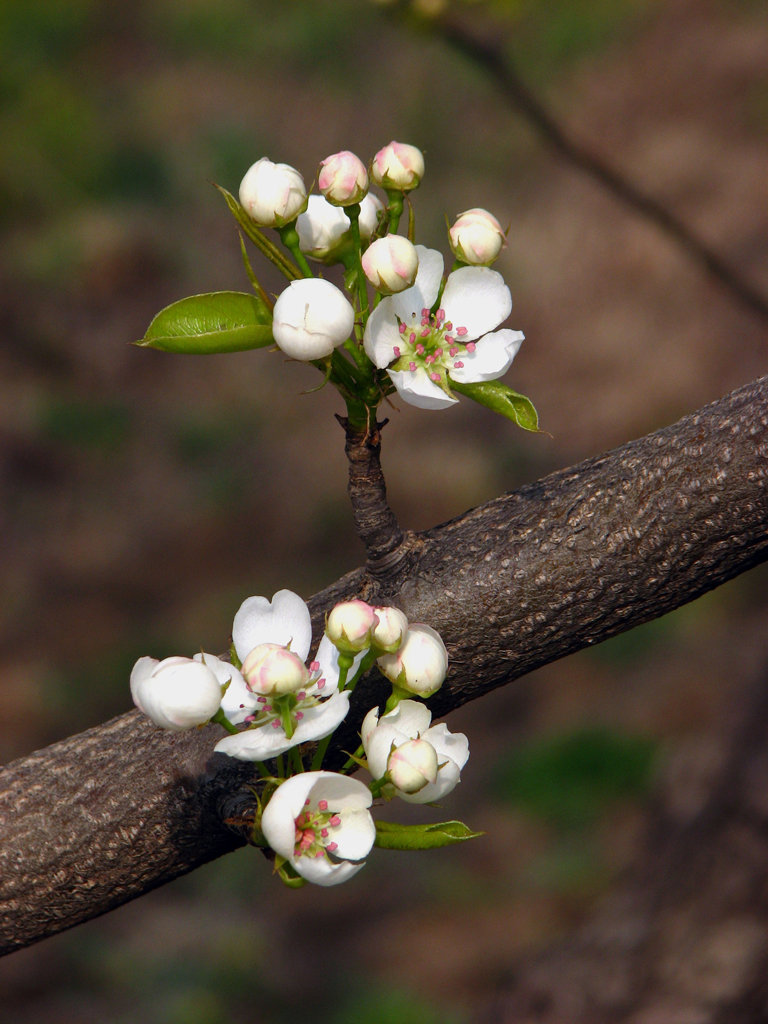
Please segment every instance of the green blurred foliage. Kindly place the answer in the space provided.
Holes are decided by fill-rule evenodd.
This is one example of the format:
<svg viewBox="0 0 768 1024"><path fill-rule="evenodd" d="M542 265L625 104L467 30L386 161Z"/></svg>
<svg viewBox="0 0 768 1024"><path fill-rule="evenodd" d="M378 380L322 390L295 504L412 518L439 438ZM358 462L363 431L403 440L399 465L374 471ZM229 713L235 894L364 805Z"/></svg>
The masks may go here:
<svg viewBox="0 0 768 1024"><path fill-rule="evenodd" d="M577 829L590 826L618 801L642 797L649 785L656 745L653 740L600 727L584 727L567 733L535 739L510 753L497 767L492 787L498 798L530 815L543 819L562 829Z"/></svg>

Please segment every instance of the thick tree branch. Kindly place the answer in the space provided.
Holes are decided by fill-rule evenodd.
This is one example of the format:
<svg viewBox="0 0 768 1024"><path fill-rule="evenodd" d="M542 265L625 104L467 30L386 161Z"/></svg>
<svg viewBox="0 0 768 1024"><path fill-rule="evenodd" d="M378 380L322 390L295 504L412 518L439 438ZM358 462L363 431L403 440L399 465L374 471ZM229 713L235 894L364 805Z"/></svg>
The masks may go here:
<svg viewBox="0 0 768 1024"><path fill-rule="evenodd" d="M317 595L310 602L318 635L324 611L340 598L356 595L399 603L411 618L429 622L445 637L452 659L447 683L430 703L440 715L537 667L676 608L768 558L768 378L763 378L665 429L497 499L442 526L406 540L404 557L385 578L358 569ZM210 753L218 728L173 735L155 729L135 711L14 763L0 771L0 951L8 952L107 911L240 845L242 838L224 823L248 816L250 766ZM348 728L352 731L381 692L373 679L356 689ZM336 752L349 744L344 734L335 736Z"/></svg>

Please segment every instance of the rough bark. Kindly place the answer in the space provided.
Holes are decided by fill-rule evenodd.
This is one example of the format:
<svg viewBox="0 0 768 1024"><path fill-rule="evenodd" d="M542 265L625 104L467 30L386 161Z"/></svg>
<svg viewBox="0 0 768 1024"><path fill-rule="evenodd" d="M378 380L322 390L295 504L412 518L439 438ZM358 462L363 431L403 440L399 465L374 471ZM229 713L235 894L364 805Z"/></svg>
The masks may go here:
<svg viewBox="0 0 768 1024"><path fill-rule="evenodd" d="M539 666L670 611L768 558L768 378L763 378L665 429L508 494L424 534L406 536L390 575L354 571L310 600L317 633L322 629L322 613L336 600L352 595L399 604L413 620L427 621L444 635L452 659L446 686L429 702L440 715ZM216 727L176 736L154 729L135 711L6 766L0 773L0 949L6 953L107 911L242 844L238 824L249 817L251 768L210 753ZM335 750L349 749L347 737L382 691L374 678L357 687L347 732L336 737Z"/></svg>

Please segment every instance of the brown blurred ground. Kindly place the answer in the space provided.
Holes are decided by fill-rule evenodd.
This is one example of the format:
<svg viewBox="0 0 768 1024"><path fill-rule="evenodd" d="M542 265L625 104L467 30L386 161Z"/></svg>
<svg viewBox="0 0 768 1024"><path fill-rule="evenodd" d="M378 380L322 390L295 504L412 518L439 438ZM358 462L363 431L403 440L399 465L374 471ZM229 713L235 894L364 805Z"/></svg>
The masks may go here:
<svg viewBox="0 0 768 1024"><path fill-rule="evenodd" d="M9 4L3 106L0 450L3 602L0 608L0 753L4 761L129 708L127 673L136 657L222 648L241 598L287 586L307 595L360 560L345 500L345 468L333 394L301 394L317 383L311 371L266 352L202 359L169 356L131 348L159 307L194 291L246 287L235 232L209 181L234 189L248 164L262 155L296 164L310 181L321 157L349 147L365 159L393 136L424 148L428 174L415 199L419 234L442 249L444 216L481 204L512 225L501 267L516 299L511 321L527 338L507 381L534 399L549 436L527 437L467 402L446 413L394 410L383 443L391 502L404 526L425 528L542 474L659 427L766 370L765 328L656 230L544 151L476 68L469 68L428 35L409 32L362 3L109 4L80 1L64 16L53 3L32 14ZM356 1019L364 992L403 991L380 1018L471 1019L472 1007L514 972L515 958L564 934L629 857L642 812L628 799L574 825L488 795L496 767L516 745L597 722L616 735L657 740L655 767L706 760L712 735L766 655L766 574L757 571L664 620L544 671L453 717L469 733L473 754L461 788L444 810L489 833L472 847L426 858L377 853L357 881L340 891L288 893L272 882L258 854L243 852L88 926L0 963L0 986L17 1022L135 1020L137 987L146 1021L215 1024L235 1013L266 1022L294 1020L306 995L327 1005L330 1023ZM564 7L531 4L509 35L523 70L575 133L655 195L768 294L767 15L762 4L671 1L664 3L577 6L569 31ZM342 969L329 965L328 937L338 938Z"/></svg>

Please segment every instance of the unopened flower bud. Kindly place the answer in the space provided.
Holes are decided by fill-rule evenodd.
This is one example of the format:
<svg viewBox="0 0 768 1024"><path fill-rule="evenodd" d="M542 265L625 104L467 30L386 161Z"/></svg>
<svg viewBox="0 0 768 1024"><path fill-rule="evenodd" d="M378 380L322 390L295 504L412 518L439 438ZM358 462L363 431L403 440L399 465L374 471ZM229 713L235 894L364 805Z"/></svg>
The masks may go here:
<svg viewBox="0 0 768 1024"><path fill-rule="evenodd" d="M450 247L458 259L467 264L487 266L495 261L505 243L505 235L497 219L487 211L481 208L474 208L460 214L449 230Z"/></svg>
<svg viewBox="0 0 768 1024"><path fill-rule="evenodd" d="M388 773L390 781L401 793L410 794L417 793L427 785L436 783L438 772L438 758L434 747L426 740L417 738L406 741L392 751L388 759Z"/></svg>
<svg viewBox="0 0 768 1024"><path fill-rule="evenodd" d="M362 256L362 264L365 275L378 291L388 295L402 291L414 284L419 264L416 248L408 239L399 235L389 234L372 242Z"/></svg>
<svg viewBox="0 0 768 1024"><path fill-rule="evenodd" d="M410 191L418 186L424 173L424 157L419 149L410 145L392 141L374 156L371 166L371 178L374 183L386 189L394 189L404 192Z"/></svg>
<svg viewBox="0 0 768 1024"><path fill-rule="evenodd" d="M240 203L254 222L261 227L282 227L295 220L307 205L307 194L302 176L294 167L280 163L276 164L264 157L252 165L246 173L241 182L239 192Z"/></svg>
<svg viewBox="0 0 768 1024"><path fill-rule="evenodd" d="M321 162L318 183L319 190L331 204L342 207L361 202L368 190L368 176L365 166L359 158L349 151L342 151L328 157Z"/></svg>
<svg viewBox="0 0 768 1024"><path fill-rule="evenodd" d="M306 665L296 654L281 645L272 643L263 643L254 648L247 656L242 666L242 674L249 689L254 693L265 696L276 696L299 691L307 685L310 677Z"/></svg>
<svg viewBox="0 0 768 1024"><path fill-rule="evenodd" d="M328 615L325 632L337 649L346 654L357 654L371 647L371 634L378 621L375 609L360 599L337 604Z"/></svg>
<svg viewBox="0 0 768 1024"><path fill-rule="evenodd" d="M292 282L279 296L274 306L272 331L275 341L283 352L294 359L306 361L320 359L330 355L335 347L341 344L350 336L354 323L354 309L342 292L330 282L319 278L303 278Z"/></svg>
<svg viewBox="0 0 768 1024"><path fill-rule="evenodd" d="M174 731L186 730L206 723L218 710L222 697L221 685L212 671L202 663L183 657L170 657L161 661L148 657L143 657L136 662L130 677L131 692L135 705L156 724L163 728Z"/></svg>
<svg viewBox="0 0 768 1024"><path fill-rule="evenodd" d="M422 698L427 698L436 692L443 683L447 671L448 657L446 649L438 633L428 625L416 624L409 627L402 645L396 653L384 655L377 659L377 664L382 674L398 687Z"/></svg>
<svg viewBox="0 0 768 1024"><path fill-rule="evenodd" d="M404 613L395 607L374 607L378 622L372 632L372 645L382 651L388 653L393 653L399 649L408 629L408 620Z"/></svg>

